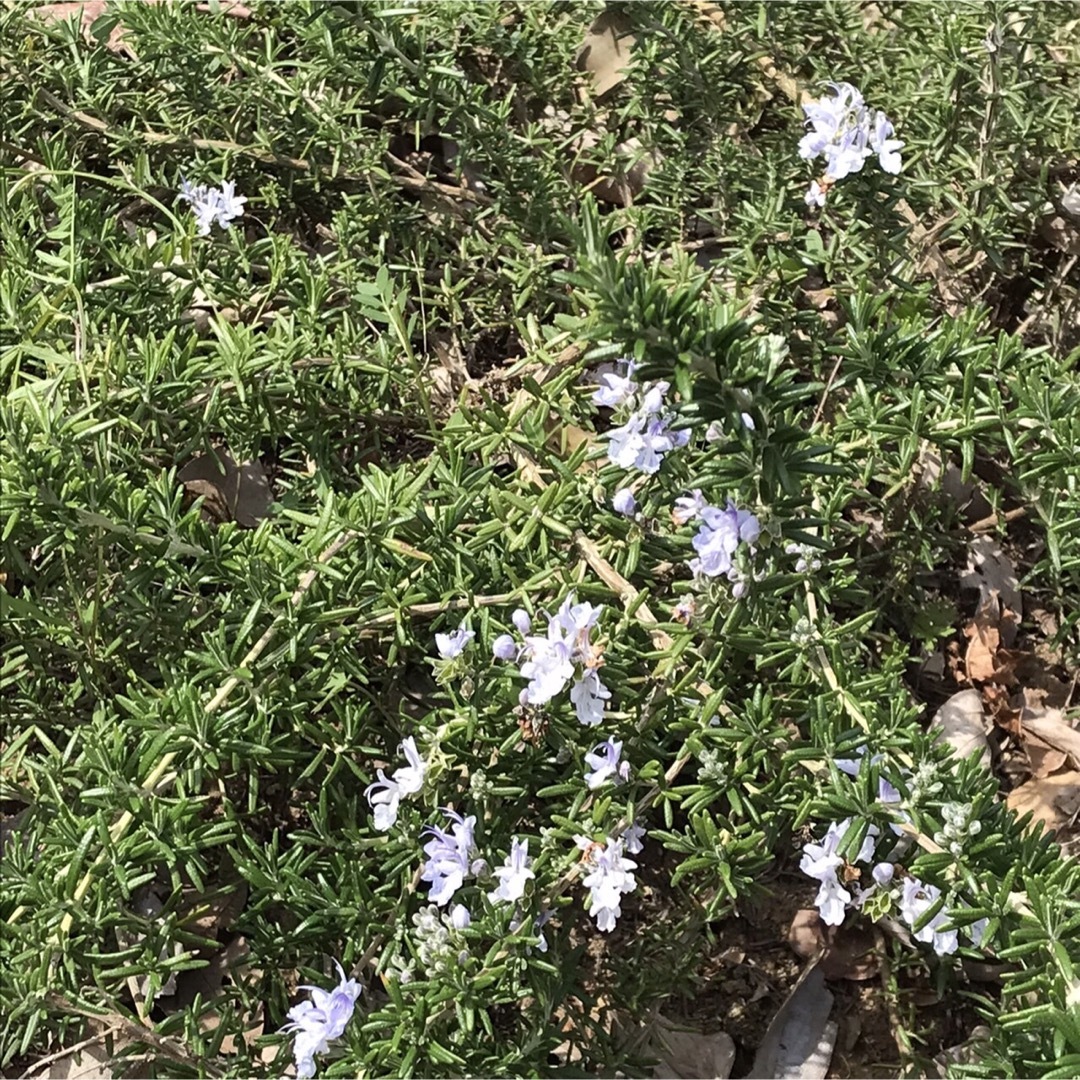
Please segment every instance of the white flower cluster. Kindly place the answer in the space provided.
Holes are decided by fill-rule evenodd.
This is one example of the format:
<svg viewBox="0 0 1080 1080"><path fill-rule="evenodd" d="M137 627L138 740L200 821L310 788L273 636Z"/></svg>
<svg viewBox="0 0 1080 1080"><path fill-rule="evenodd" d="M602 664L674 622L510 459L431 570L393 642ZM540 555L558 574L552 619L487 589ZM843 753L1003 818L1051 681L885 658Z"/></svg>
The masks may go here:
<svg viewBox="0 0 1080 1080"><path fill-rule="evenodd" d="M810 843L804 845L800 868L802 872L819 881L820 887L815 902L822 920L826 925L839 926L844 920L848 907L853 905L854 899L851 892L840 882L837 871L845 867L845 861L836 851L851 825L851 818L839 823L832 823L820 844ZM872 860L879 830L872 824L854 861L868 863ZM890 864L888 872L891 878L892 868Z"/></svg>
<svg viewBox="0 0 1080 1080"><path fill-rule="evenodd" d="M623 424L607 432L609 461L623 469L634 469L650 476L658 471L665 453L687 445L690 435L688 430L671 431L670 427L676 416L665 404L665 397L671 385L665 380L639 386L633 377L637 366L630 360L623 360L625 375L617 371L600 374L600 388L591 397L594 404L610 408L630 407L630 414Z"/></svg>
<svg viewBox="0 0 1080 1080"><path fill-rule="evenodd" d="M469 955L468 949L464 948L460 932L471 924L471 916L467 909L459 903L448 913L442 914L436 905L428 905L413 916L412 921L416 929L414 937L417 959L426 977L433 979L465 963Z"/></svg>
<svg viewBox="0 0 1080 1080"><path fill-rule="evenodd" d="M346 978L342 966L335 961L340 977L339 985L329 992L317 987L301 987L310 992L311 998L291 1008L287 1014L289 1022L282 1028L283 1033L294 1033L294 1055L298 1080L307 1080L315 1074L315 1055L328 1052L330 1040L340 1038L353 1015L356 1001L363 990L359 982Z"/></svg>
<svg viewBox="0 0 1080 1080"><path fill-rule="evenodd" d="M182 180L179 197L191 205L200 236L208 236L215 221L221 229L226 229L230 227L232 220L243 215L243 204L247 201L245 197L236 195L234 181L224 181L220 189L200 184L195 186L186 180Z"/></svg>
<svg viewBox="0 0 1080 1080"><path fill-rule="evenodd" d="M804 198L809 206L824 206L828 190L835 182L861 170L864 162L876 154L881 167L886 173L898 174L902 166L900 151L905 144L893 138L894 127L883 112L868 110L860 92L849 83L829 83L836 95L802 105L810 129L799 143L799 155L808 161L822 155L826 163L825 171L820 181L814 180Z"/></svg>
<svg viewBox="0 0 1080 1080"><path fill-rule="evenodd" d="M959 856L968 840L981 832L981 822L974 817L975 811L971 804L947 803L942 806L941 811L944 822L943 829L934 836L935 841L955 856Z"/></svg>
<svg viewBox="0 0 1080 1080"><path fill-rule="evenodd" d="M501 635L493 642L492 651L497 659L520 662L520 674L530 681L520 694L520 704L544 705L558 695L570 680L576 677L570 696L580 722L586 726L596 726L603 720L604 704L612 696L600 679L597 670L602 662L601 649L590 641L591 632L604 608L585 602L578 604L572 592L548 623L545 635L533 635L531 618L521 608L513 613L512 620L524 640L519 644L508 634Z"/></svg>
<svg viewBox="0 0 1080 1080"><path fill-rule="evenodd" d="M590 917L596 918L597 928L605 933L613 930L621 913L621 897L633 891L637 883L632 871L637 868L637 863L624 857L623 853L627 848L627 842L624 838L616 839L608 838L605 845L596 844L587 837L578 835L575 840L579 848L586 852L586 864L592 869L582 882L590 891L588 900Z"/></svg>
<svg viewBox="0 0 1080 1080"><path fill-rule="evenodd" d="M414 738L410 736L405 739L399 747L409 764L394 771L392 779L387 779L382 768L377 771L378 779L365 789L365 795L374 812L374 825L378 831L387 831L393 826L397 819L399 805L402 797L417 793L422 789L427 768L427 764L419 754Z"/></svg>

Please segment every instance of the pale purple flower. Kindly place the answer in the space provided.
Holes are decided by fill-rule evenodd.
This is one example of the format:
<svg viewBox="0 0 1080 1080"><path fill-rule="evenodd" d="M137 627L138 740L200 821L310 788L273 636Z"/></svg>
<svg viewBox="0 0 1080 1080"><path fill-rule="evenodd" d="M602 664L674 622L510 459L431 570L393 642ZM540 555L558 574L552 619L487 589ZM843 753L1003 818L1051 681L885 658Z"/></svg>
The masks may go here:
<svg viewBox="0 0 1080 1080"><path fill-rule="evenodd" d="M740 418L744 428L752 432L756 430L756 425L752 415L747 412L740 412Z"/></svg>
<svg viewBox="0 0 1080 1080"><path fill-rule="evenodd" d="M459 627L458 629L449 634L441 633L436 633L435 638L437 649L441 658L445 660L450 660L460 656L475 636L474 632L463 627Z"/></svg>
<svg viewBox="0 0 1080 1080"><path fill-rule="evenodd" d="M499 881L497 888L488 894L493 902L498 901L515 902L523 896L528 881L536 876L531 868L532 861L528 854L528 840L519 841L515 837L512 841L511 850L502 867L497 868L494 872Z"/></svg>
<svg viewBox="0 0 1080 1080"><path fill-rule="evenodd" d="M840 882L837 872L844 864L844 860L837 852L840 842L851 824L851 819L845 819L842 823L831 823L820 844L810 843L804 845L800 866L802 872L819 881L820 885L815 902L822 920L826 925L839 926L843 921L847 907L852 904L852 895ZM869 861L873 856L874 842L879 830L872 825L854 861Z"/></svg>
<svg viewBox="0 0 1080 1080"><path fill-rule="evenodd" d="M555 913L553 909L545 909L536 918L533 925L533 929L536 934L538 939L536 948L542 953L547 953L549 948L544 929Z"/></svg>
<svg viewBox="0 0 1080 1080"><path fill-rule="evenodd" d="M835 182L861 170L866 159L877 153L881 167L886 173L897 174L902 166L899 152L905 143L890 137L894 134L894 127L882 111L871 112L866 106L861 93L848 83L830 83L835 96L807 103L803 107L810 130L800 140L799 155L808 161L822 155L826 160L825 181ZM806 204L822 206L825 201L825 189L815 181L806 196Z"/></svg>
<svg viewBox="0 0 1080 1080"><path fill-rule="evenodd" d="M632 516L636 509L636 500L632 491L628 488L623 488L616 491L611 500L612 508L618 513L624 516Z"/></svg>
<svg viewBox="0 0 1080 1080"><path fill-rule="evenodd" d="M852 894L842 886L835 874L822 880L815 898L815 905L819 911L819 915L823 923L830 926L838 926L843 923L847 909L853 902Z"/></svg>
<svg viewBox="0 0 1080 1080"><path fill-rule="evenodd" d="M905 142L890 138L894 133L894 126L881 111L876 111L874 125L869 138L871 149L878 154L880 167L887 173L896 175L901 171L902 163L899 151L904 147Z"/></svg>
<svg viewBox="0 0 1080 1080"><path fill-rule="evenodd" d="M402 792L397 782L386 778L382 768L377 770L378 780L369 785L365 790L365 795L374 813L374 825L377 831L388 831L396 821Z"/></svg>
<svg viewBox="0 0 1080 1080"><path fill-rule="evenodd" d="M808 207L816 207L821 208L826 205L827 197L827 193L820 185L817 180L813 180L804 196L804 200Z"/></svg>
<svg viewBox="0 0 1080 1080"><path fill-rule="evenodd" d="M431 884L429 899L441 907L449 902L471 871L471 857L475 847L474 840L475 816L464 817L447 808L442 811L452 823L451 833L437 826L426 826L421 835L428 834L433 838L423 847L428 860L422 870L421 879Z"/></svg>
<svg viewBox="0 0 1080 1080"><path fill-rule="evenodd" d="M575 651L575 659L584 661L588 656L590 630L596 625L603 610L603 605L593 605L588 602L577 603L575 594L571 593L564 601L552 621L565 632Z"/></svg>
<svg viewBox="0 0 1080 1080"><path fill-rule="evenodd" d="M916 924L941 897L941 891L934 885L924 883L914 878L906 878L903 883L899 907L902 918L914 929ZM915 940L931 944L937 955L947 955L956 951L959 946L957 929L944 931L939 929L949 921L945 908L941 908L922 928L914 933Z"/></svg>
<svg viewBox="0 0 1080 1080"><path fill-rule="evenodd" d="M231 181L223 181L221 189L218 195L215 218L220 228L225 229L229 227L233 219L242 216L244 212L243 205L247 201L245 197L235 195L235 183Z"/></svg>
<svg viewBox="0 0 1080 1080"><path fill-rule="evenodd" d="M599 388L592 396L593 403L603 407L615 408L621 405L631 398L637 392L637 384L632 378L637 365L631 360L625 360L620 363L625 365L625 375L619 375L616 371L604 372L599 375Z"/></svg>
<svg viewBox="0 0 1080 1080"><path fill-rule="evenodd" d="M517 644L511 635L507 634L502 634L497 637L492 644L492 652L494 657L500 660L508 661L512 661L517 658L519 649Z"/></svg>
<svg viewBox="0 0 1080 1080"><path fill-rule="evenodd" d="M611 692L601 681L595 669L586 669L579 680L572 686L570 697L580 724L588 727L597 726L603 719L605 704L611 697Z"/></svg>
<svg viewBox="0 0 1080 1080"><path fill-rule="evenodd" d="M635 822L626 828L622 834L626 850L629 854L634 855L641 853L643 850L643 840L646 835L646 831L644 827Z"/></svg>
<svg viewBox="0 0 1080 1080"><path fill-rule="evenodd" d="M672 511L672 518L676 525L682 525L699 518L708 504L702 493L701 489L694 489L690 495L680 497L675 500L675 507Z"/></svg>
<svg viewBox="0 0 1080 1080"><path fill-rule="evenodd" d="M225 181L221 190L201 184L195 185L182 178L179 197L190 204L198 227L198 234L204 236L210 233L212 224L216 221L222 229L228 228L233 218L242 216L245 197L235 195L235 184L231 181Z"/></svg>
<svg viewBox="0 0 1080 1080"><path fill-rule="evenodd" d="M450 920L451 924L455 929L462 930L468 928L471 923L471 915L468 909L462 904L457 904L452 909L450 913Z"/></svg>
<svg viewBox="0 0 1080 1080"><path fill-rule="evenodd" d="M725 438L723 426L720 421L714 419L707 427L705 431L704 438L707 443L714 443L722 441Z"/></svg>
<svg viewBox="0 0 1080 1080"><path fill-rule="evenodd" d="M521 675L530 681L523 693L524 702L534 705L545 704L559 694L574 674L573 654L572 645L562 636L561 627L553 620L549 625L548 637L531 636L524 639L528 658L520 667Z"/></svg>
<svg viewBox="0 0 1080 1080"><path fill-rule="evenodd" d="M397 769L393 775L393 780L397 785L401 795L410 795L419 792L422 788L427 768L427 764L420 755L416 745L414 737L410 736L405 739L399 748L408 761L408 765Z"/></svg>
<svg viewBox="0 0 1080 1080"><path fill-rule="evenodd" d="M587 787L591 790L596 790L610 779L615 782L624 781L629 778L629 762L620 761L623 743L609 738L596 746L585 757L587 768L585 775Z"/></svg>
<svg viewBox="0 0 1080 1080"><path fill-rule="evenodd" d="M734 566L733 557L740 543L753 544L760 535L761 528L758 519L749 511L737 509L733 501L729 499L725 510L706 505L701 512L703 523L692 543L699 556L688 563L693 573L711 577L725 575L730 576Z"/></svg>
<svg viewBox="0 0 1080 1080"><path fill-rule="evenodd" d="M331 991L309 986L301 987L310 992L311 1000L302 1002L290 1009L287 1015L289 1021L282 1029L282 1033L294 1033L294 1052L298 1080L307 1080L315 1074L315 1055L329 1051L329 1040L340 1038L353 1015L356 1001L362 991L360 983L346 977L341 965L334 961L341 978L339 984Z"/></svg>
<svg viewBox="0 0 1080 1080"><path fill-rule="evenodd" d="M636 887L636 880L632 872L638 865L623 856L624 845L621 839L608 838L604 849L589 842L587 861L593 870L583 879L583 884L590 890L589 903L589 915L596 919L597 928L605 933L613 930L621 913L621 896L633 891Z"/></svg>
<svg viewBox="0 0 1080 1080"><path fill-rule="evenodd" d="M895 871L894 864L887 862L882 862L875 865L871 872L873 878L877 885L883 888L890 884L893 879Z"/></svg>
<svg viewBox="0 0 1080 1080"><path fill-rule="evenodd" d="M515 627L523 636L529 634L531 630L532 624L531 618L525 610L519 608L514 611L511 617L511 621Z"/></svg>
<svg viewBox="0 0 1080 1080"><path fill-rule="evenodd" d="M610 430L605 435L609 442L608 457L613 464L625 469L635 469L648 475L658 472L664 454L689 442L689 431L669 431L673 416L664 409L664 396L670 384L658 381L646 388L639 408L631 414L622 426Z"/></svg>
<svg viewBox="0 0 1080 1080"><path fill-rule="evenodd" d="M664 406L664 399L671 385L666 381L659 381L648 385L642 397L641 411L649 416L661 412Z"/></svg>

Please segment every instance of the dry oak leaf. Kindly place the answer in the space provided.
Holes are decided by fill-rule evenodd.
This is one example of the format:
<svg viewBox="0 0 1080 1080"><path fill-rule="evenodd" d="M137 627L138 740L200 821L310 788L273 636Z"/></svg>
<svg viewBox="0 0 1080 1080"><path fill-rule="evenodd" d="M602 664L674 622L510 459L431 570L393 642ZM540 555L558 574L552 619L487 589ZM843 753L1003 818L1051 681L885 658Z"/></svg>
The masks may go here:
<svg viewBox="0 0 1080 1080"><path fill-rule="evenodd" d="M593 93L596 98L601 98L625 79L635 39L630 32L630 21L619 8L612 6L604 10L594 21L587 32L575 60L576 70L586 72L591 76Z"/></svg>
<svg viewBox="0 0 1080 1080"><path fill-rule="evenodd" d="M1034 821L1042 823L1048 831L1055 832L1059 841L1066 840L1064 833L1074 829L1080 810L1080 771L1068 770L1041 778L1033 778L1013 790L1007 797L1007 805L1020 816L1032 811Z"/></svg>
<svg viewBox="0 0 1080 1080"><path fill-rule="evenodd" d="M935 741L944 742L950 746L958 759L965 759L973 754L978 754L980 763L988 769L991 763L991 754L986 735L986 722L981 694L975 690L965 690L952 695L933 716L930 723L930 732L936 732Z"/></svg>
<svg viewBox="0 0 1080 1080"><path fill-rule="evenodd" d="M234 520L243 528L255 528L269 513L273 500L266 474L258 459L238 465L227 450L218 446L213 451L197 455L178 472L177 478L190 495L205 498L204 510L218 520Z"/></svg>

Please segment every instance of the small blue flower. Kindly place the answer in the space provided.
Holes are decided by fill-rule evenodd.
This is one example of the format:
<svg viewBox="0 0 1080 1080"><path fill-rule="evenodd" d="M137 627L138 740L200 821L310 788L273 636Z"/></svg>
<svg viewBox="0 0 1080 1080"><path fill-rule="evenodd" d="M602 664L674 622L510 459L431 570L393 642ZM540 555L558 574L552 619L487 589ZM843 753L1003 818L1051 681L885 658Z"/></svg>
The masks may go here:
<svg viewBox="0 0 1080 1080"><path fill-rule="evenodd" d="M282 1029L282 1033L294 1033L294 1052L298 1080L307 1080L315 1074L315 1054L328 1052L330 1040L341 1037L354 1012L356 1001L362 991L361 983L346 977L341 965L334 961L340 976L339 985L329 992L317 987L306 986L301 988L310 991L311 1000L299 1003L287 1012L289 1022Z"/></svg>
<svg viewBox="0 0 1080 1080"><path fill-rule="evenodd" d="M190 204L198 227L198 235L208 236L215 221L222 230L229 228L233 219L244 215L243 204L247 201L245 197L236 195L234 181L224 181L221 190L203 185L194 185L182 178L179 197Z"/></svg>
<svg viewBox="0 0 1080 1080"><path fill-rule="evenodd" d="M610 779L616 782L620 780L624 781L629 778L629 763L621 760L623 742L609 738L593 748L592 752L585 754L585 760L588 767L585 774L587 788L594 791Z"/></svg>

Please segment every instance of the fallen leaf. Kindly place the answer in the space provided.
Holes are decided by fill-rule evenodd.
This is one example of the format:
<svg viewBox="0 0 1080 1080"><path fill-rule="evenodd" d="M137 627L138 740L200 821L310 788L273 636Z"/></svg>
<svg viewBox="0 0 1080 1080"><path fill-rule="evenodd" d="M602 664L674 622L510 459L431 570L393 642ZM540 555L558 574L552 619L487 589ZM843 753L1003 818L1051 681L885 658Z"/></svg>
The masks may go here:
<svg viewBox="0 0 1080 1080"><path fill-rule="evenodd" d="M201 453L186 464L177 474L177 478L191 495L205 498L204 509L220 516L222 504L227 509L228 515L242 527L254 528L268 516L273 500L265 471L257 459L238 465L226 449L219 447L209 453Z"/></svg>
<svg viewBox="0 0 1080 1080"><path fill-rule="evenodd" d="M597 98L601 98L624 81L636 40L630 31L631 23L625 13L617 7L612 6L605 9L594 21L587 32L575 60L576 69L591 75L592 93Z"/></svg>
<svg viewBox="0 0 1080 1080"><path fill-rule="evenodd" d="M1018 579L1011 560L1004 554L998 541L990 536L976 536L969 544L967 568L960 574L961 587L977 589L980 593L977 620L981 618L986 627L993 626L1000 636L1000 643L1010 649L1015 641L1023 610ZM968 676L972 678L989 678L990 676Z"/></svg>
<svg viewBox="0 0 1080 1080"><path fill-rule="evenodd" d="M990 601L979 606L974 618L964 628L964 633L968 640L964 661L967 680L974 682L991 682L999 667L997 655L1001 640L999 628L1000 608L996 601Z"/></svg>
<svg viewBox="0 0 1080 1080"><path fill-rule="evenodd" d="M964 759L976 753L982 765L989 769L991 762L991 754L986 735L986 723L982 699L979 692L973 689L961 691L951 696L934 715L930 722L930 732L936 732L935 741L947 743L959 759Z"/></svg>
<svg viewBox="0 0 1080 1080"><path fill-rule="evenodd" d="M655 1021L651 1024L647 1046L659 1059L653 1073L655 1077L670 1078L728 1080L735 1060L735 1045L733 1039L724 1032L707 1033L675 1025L669 1020L658 1014Z"/></svg>
<svg viewBox="0 0 1080 1080"><path fill-rule="evenodd" d="M855 924L834 928L823 923L816 909L801 909L795 914L788 932L788 940L794 952L803 959L810 960L820 955L818 966L826 979L846 979L860 981L875 977L880 972L880 960L873 933L869 928Z"/></svg>
<svg viewBox="0 0 1080 1080"><path fill-rule="evenodd" d="M822 1080L827 1075L837 1034L837 1024L829 1020L833 1004L833 995L826 987L823 973L815 966L810 966L772 1020L758 1049L750 1075L759 1080L786 1080L790 1078L802 1080Z"/></svg>
<svg viewBox="0 0 1080 1080"><path fill-rule="evenodd" d="M1066 722L1059 709L1035 709L1025 706L1021 711L1020 717L1023 733L1031 733L1050 746L1069 755L1075 768L1080 768L1080 732Z"/></svg>
<svg viewBox="0 0 1080 1080"><path fill-rule="evenodd" d="M1021 816L1031 811L1034 821L1041 822L1047 830L1055 832L1060 843L1065 839L1065 834L1074 829L1080 809L1080 771L1069 770L1042 778L1033 778L1010 792L1006 800L1008 807Z"/></svg>

